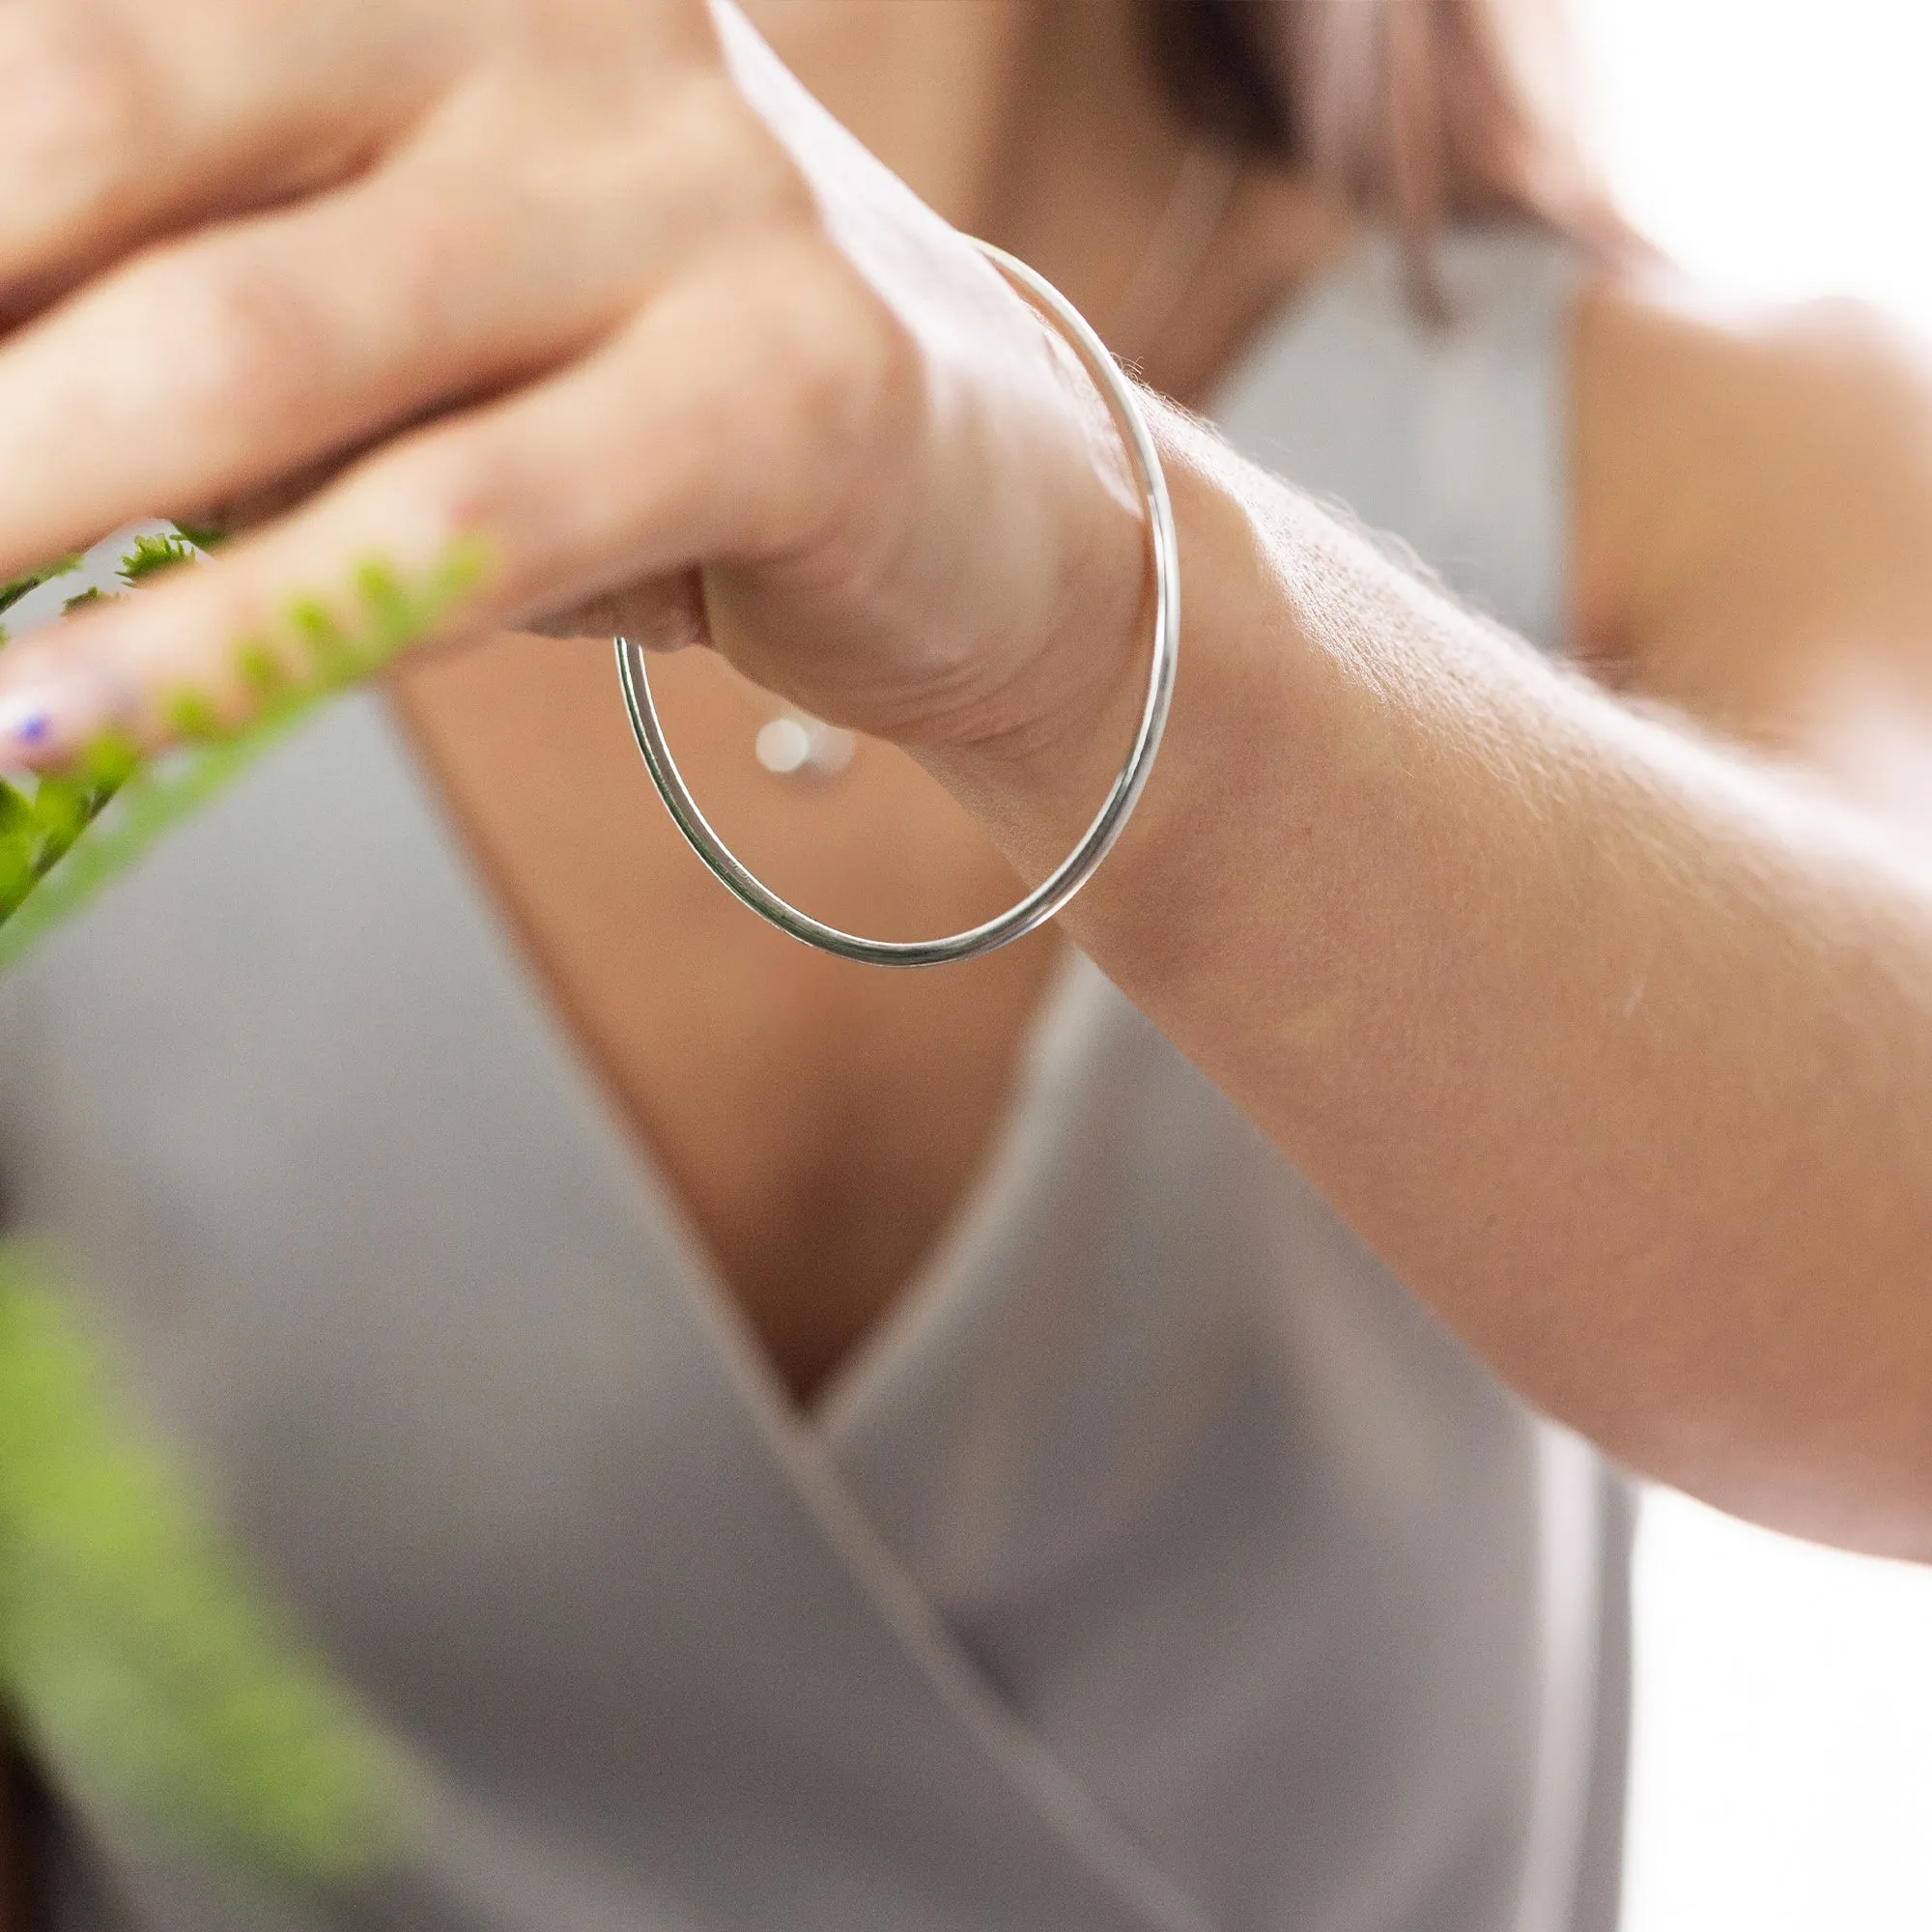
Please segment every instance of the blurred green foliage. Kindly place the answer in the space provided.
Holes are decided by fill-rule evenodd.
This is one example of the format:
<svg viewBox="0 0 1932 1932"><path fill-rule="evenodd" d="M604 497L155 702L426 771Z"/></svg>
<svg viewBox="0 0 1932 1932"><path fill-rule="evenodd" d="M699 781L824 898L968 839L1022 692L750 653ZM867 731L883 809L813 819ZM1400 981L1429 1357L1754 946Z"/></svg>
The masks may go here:
<svg viewBox="0 0 1932 1932"><path fill-rule="evenodd" d="M244 716L233 718L201 693L178 693L167 719L183 749L146 761L126 741L108 734L93 742L71 771L25 783L0 780L0 970L89 899L172 828L220 791L287 728L331 693L376 674L405 648L422 639L478 579L482 560L472 546L459 546L436 567L412 581L386 562L371 559L356 571L341 607L310 596L292 601L279 637L245 640L235 648L239 680L248 701ZM196 553L179 536L141 537L121 562L123 579L134 584L186 561ZM30 589L71 567L70 562L17 581Z"/></svg>
<svg viewBox="0 0 1932 1932"><path fill-rule="evenodd" d="M266 1876L311 1883L348 1880L384 1863L400 1842L402 1778L353 1708L233 1559L181 1467L128 1426L98 1350L40 1254L18 1243L0 1243L0 1681L31 1747L99 1803L137 1814Z"/></svg>
<svg viewBox="0 0 1932 1932"><path fill-rule="evenodd" d="M312 1883L343 1881L383 1863L400 1844L402 1778L352 1707L230 1552L181 1465L128 1423L101 1357L41 1250L0 1241L0 1697L64 1781L267 1876ZM0 968L12 962L232 781L324 696L374 673L434 627L478 577L481 558L463 548L414 582L380 560L364 564L337 603L303 598L290 606L278 636L238 645L235 663L245 704L227 711L196 693L180 694L168 714L182 747L152 760L114 736L99 739L65 773L0 782ZM121 561L130 586L191 560L200 538L142 537ZM71 559L0 586L0 611L76 565Z"/></svg>

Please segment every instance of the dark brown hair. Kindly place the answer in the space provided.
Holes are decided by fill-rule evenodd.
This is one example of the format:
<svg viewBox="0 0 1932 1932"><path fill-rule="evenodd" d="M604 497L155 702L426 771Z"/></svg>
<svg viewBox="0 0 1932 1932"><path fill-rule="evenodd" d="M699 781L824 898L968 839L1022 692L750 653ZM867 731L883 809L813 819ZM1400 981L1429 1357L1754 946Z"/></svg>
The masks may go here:
<svg viewBox="0 0 1932 1932"><path fill-rule="evenodd" d="M1205 138L1245 154L1307 170L1418 242L1446 220L1512 215L1533 219L1607 247L1626 234L1581 138L1580 87L1562 0L1140 0L1151 52L1177 109Z"/></svg>

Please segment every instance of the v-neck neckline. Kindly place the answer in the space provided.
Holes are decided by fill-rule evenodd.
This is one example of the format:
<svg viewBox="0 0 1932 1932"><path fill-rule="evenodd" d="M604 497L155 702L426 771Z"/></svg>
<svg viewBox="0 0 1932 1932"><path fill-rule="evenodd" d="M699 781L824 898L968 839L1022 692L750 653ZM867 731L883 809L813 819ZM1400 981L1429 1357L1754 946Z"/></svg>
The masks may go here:
<svg viewBox="0 0 1932 1932"><path fill-rule="evenodd" d="M1105 980L1087 956L1068 944L1064 950L1025 1027L1002 1106L969 1179L921 1261L881 1316L802 1412L831 1440L849 1435L894 1378L909 1370L949 1316L983 1277L989 1250L1000 1229L1012 1218L1044 1166L1034 1157L1036 1140L1057 1116L1079 1057L1073 1046L1095 1017Z"/></svg>
<svg viewBox="0 0 1932 1932"><path fill-rule="evenodd" d="M470 849L447 786L390 698L384 695L372 702L372 723L403 775L485 941L519 989L543 1037L556 1079L594 1113L645 1214L679 1292L700 1304L707 1325L730 1359L734 1378L787 1437L801 1431L829 1441L852 1432L897 1375L908 1372L954 1305L970 1297L996 1232L1016 1209L1038 1164L1026 1156L1072 1071L1070 1054L1057 1049L1091 1018L1105 981L1095 967L1072 946L1065 947L1022 1032L1004 1101L966 1183L919 1261L876 1320L810 1400L802 1401L790 1390L711 1252L659 1156L554 992L529 937L500 900Z"/></svg>
<svg viewBox="0 0 1932 1932"><path fill-rule="evenodd" d="M679 1302L702 1340L702 1367L731 1393L730 1406L763 1447L770 1470L811 1525L811 1534L849 1579L877 1630L923 1682L934 1720L948 1725L1109 1897L1137 1932L1210 1932L1208 1918L1158 1861L1093 1799L1077 1775L998 1694L879 1528L838 1454L837 1438L858 1428L980 1281L993 1238L1043 1170L1035 1156L1082 1064L1082 1042L1105 1010L1106 982L1095 967L1069 947L1031 1020L1000 1123L948 1226L889 1314L812 1406L794 1400L721 1277L655 1158L542 985L519 935L473 867L442 798L388 705L374 701L365 714L368 729L420 812L421 830L443 868L484 972L513 992L539 1050L540 1074L594 1134L612 1182L636 1209L665 1293Z"/></svg>

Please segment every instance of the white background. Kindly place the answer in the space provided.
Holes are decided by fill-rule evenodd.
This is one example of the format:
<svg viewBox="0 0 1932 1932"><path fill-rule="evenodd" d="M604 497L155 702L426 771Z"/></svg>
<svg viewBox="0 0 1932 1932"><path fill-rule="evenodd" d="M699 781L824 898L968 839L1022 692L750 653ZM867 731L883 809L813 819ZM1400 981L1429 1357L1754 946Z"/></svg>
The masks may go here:
<svg viewBox="0 0 1932 1932"><path fill-rule="evenodd" d="M1841 1557L1742 1527L1673 1496L1652 1503L1639 1549L1637 1739L1626 1932L1932 1932L1932 1573ZM1627 210L1682 261L1730 289L1780 298L1853 292L1883 302L1932 333L1932 0L1570 0L1585 31L1604 147Z"/></svg>

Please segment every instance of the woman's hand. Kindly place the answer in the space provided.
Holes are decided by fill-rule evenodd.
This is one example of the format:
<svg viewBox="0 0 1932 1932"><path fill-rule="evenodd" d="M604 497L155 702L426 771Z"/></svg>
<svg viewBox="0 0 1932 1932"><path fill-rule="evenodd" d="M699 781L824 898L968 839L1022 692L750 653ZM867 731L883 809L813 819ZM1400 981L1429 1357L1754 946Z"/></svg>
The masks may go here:
<svg viewBox="0 0 1932 1932"><path fill-rule="evenodd" d="M0 302L24 321L0 350L0 574L30 565L130 518L241 499L287 501L219 562L0 657L0 724L18 753L57 756L109 724L157 732L171 695L233 678L237 643L271 634L291 595L345 585L372 554L419 570L479 537L494 566L459 625L517 624L589 605L667 642L692 635L696 570L716 641L752 674L826 717L914 744L1025 869L1039 874L1083 828L1139 675L1143 534L1110 426L1070 357L974 253L819 115L733 14L690 0L400 0L324 14L274 0L1 0ZM1186 565L1186 668L1155 776L1127 837L1068 916L1075 936L1116 981L1251 1117L1393 1270L1510 1381L1634 1465L1759 1520L1877 1550L1932 1557L1932 883L1919 841L1529 660L1179 417L1156 411Z"/></svg>
<svg viewBox="0 0 1932 1932"><path fill-rule="evenodd" d="M426 570L458 544L477 545L487 569L452 625L622 628L661 645L711 635L749 674L832 720L926 748L1027 747L1094 713L1136 662L1144 570L1137 503L1106 414L1069 355L992 270L813 104L733 11L694 0L409 0L322 14L278 0L1 0L0 310L17 324L0 348L0 578L138 516L240 508L247 529L213 569L181 574L130 606L94 611L0 658L0 761L56 762L106 726L156 739L185 688L241 708L240 640L271 639L292 597L333 595L371 557Z"/></svg>

